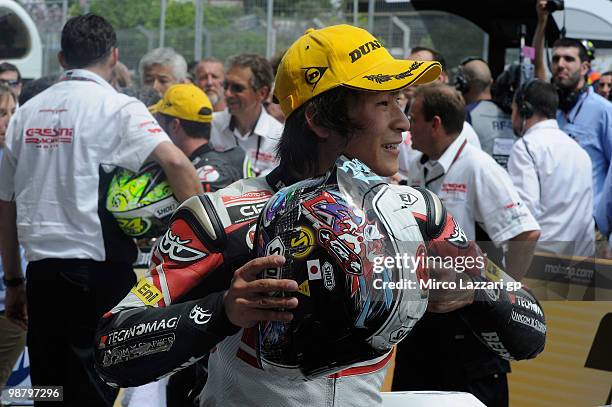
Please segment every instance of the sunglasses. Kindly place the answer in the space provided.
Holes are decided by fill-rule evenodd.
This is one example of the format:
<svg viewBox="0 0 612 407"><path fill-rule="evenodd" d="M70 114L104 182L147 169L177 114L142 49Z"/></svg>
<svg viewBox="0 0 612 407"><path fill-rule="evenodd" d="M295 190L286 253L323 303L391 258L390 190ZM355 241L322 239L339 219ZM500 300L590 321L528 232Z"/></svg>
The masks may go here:
<svg viewBox="0 0 612 407"><path fill-rule="evenodd" d="M0 84L6 85L10 87L16 87L20 84L20 80L16 79L17 80L10 80L0 79Z"/></svg>
<svg viewBox="0 0 612 407"><path fill-rule="evenodd" d="M231 82L224 81L223 84L223 89L226 90L230 89L232 93L240 93L246 90L247 88L246 86L239 84Z"/></svg>

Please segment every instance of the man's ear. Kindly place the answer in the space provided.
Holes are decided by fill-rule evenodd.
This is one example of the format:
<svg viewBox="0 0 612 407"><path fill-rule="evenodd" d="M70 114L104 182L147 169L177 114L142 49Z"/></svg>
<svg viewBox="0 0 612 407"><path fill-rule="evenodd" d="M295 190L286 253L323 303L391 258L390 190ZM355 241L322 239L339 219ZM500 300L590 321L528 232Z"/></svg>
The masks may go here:
<svg viewBox="0 0 612 407"><path fill-rule="evenodd" d="M580 73L582 77L586 76L590 68L590 62L588 61L583 61L582 63L581 61Z"/></svg>
<svg viewBox="0 0 612 407"><path fill-rule="evenodd" d="M270 93L270 87L266 86L262 86L260 89L256 90L256 94L257 94L261 102L265 101L268 97Z"/></svg>
<svg viewBox="0 0 612 407"><path fill-rule="evenodd" d="M304 112L305 119L308 126L318 137L323 139L327 139L332 135L330 130L319 125L315 123L314 118L314 113L312 108L309 105Z"/></svg>
<svg viewBox="0 0 612 407"><path fill-rule="evenodd" d="M432 127L434 131L434 132L438 132L443 129L442 120L440 116L435 115L432 119L431 124L432 122Z"/></svg>
<svg viewBox="0 0 612 407"><path fill-rule="evenodd" d="M119 60L119 50L117 47L113 47L110 54L110 65L113 69Z"/></svg>
<svg viewBox="0 0 612 407"><path fill-rule="evenodd" d="M177 118L172 118L172 119L169 124L169 128L173 131L172 132L176 134L179 130L180 130L181 126L180 120Z"/></svg>
<svg viewBox="0 0 612 407"><path fill-rule="evenodd" d="M67 64L65 59L65 55L63 51L59 51L58 54L58 60L63 69L67 69L69 68Z"/></svg>

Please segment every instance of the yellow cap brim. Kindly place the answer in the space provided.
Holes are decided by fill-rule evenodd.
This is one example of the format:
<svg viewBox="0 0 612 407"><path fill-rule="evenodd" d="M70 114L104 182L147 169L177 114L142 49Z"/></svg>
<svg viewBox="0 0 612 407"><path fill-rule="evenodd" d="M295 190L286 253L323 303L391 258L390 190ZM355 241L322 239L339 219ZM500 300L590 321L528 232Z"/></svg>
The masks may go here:
<svg viewBox="0 0 612 407"><path fill-rule="evenodd" d="M390 60L387 60L367 71L343 83L344 86L362 90L386 92L403 89L409 86L428 83L436 80L442 71L441 63L434 61L391 60Z"/></svg>
<svg viewBox="0 0 612 407"><path fill-rule="evenodd" d="M163 99L160 99L157 103L148 107L149 112L152 114L158 113L161 109L163 101Z"/></svg>

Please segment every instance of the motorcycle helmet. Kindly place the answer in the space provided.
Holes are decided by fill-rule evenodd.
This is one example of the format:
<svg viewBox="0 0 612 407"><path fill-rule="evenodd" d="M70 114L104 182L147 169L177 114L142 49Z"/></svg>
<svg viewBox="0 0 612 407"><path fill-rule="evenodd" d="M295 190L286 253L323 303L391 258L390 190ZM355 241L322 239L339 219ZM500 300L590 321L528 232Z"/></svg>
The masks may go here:
<svg viewBox="0 0 612 407"><path fill-rule="evenodd" d="M117 168L109 185L106 201L106 207L114 216L123 232L129 236L140 239L158 237L164 233L171 215L178 206L177 202L163 172L162 168L156 163L147 163L136 173L123 168Z"/></svg>
<svg viewBox="0 0 612 407"><path fill-rule="evenodd" d="M358 160L340 156L333 171L322 177L303 181L282 189L271 198L261 212L256 231L254 251L257 256L282 255L287 259L282 267L264 270L261 278L295 279L299 287L297 293L277 292L275 296L297 296L299 304L291 322L262 321L258 326L258 360L263 369L279 373L290 379L310 379L335 373L353 365L386 357L394 345L404 338L427 308L428 293L418 282L428 277L425 268L413 268L408 264L396 258L426 256L425 247L417 224L410 210L385 182ZM391 289L389 283L404 284L402 289Z"/></svg>

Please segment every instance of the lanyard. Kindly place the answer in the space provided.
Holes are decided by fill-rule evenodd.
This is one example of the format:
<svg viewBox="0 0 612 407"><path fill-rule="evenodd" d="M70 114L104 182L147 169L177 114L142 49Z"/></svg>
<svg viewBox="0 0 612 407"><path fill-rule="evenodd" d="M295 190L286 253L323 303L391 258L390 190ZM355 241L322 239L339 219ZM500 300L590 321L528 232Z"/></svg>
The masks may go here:
<svg viewBox="0 0 612 407"><path fill-rule="evenodd" d="M428 171L427 167L423 167L424 173L425 187L429 189L429 185L441 178L450 171L451 168L458 158L467 143L467 138L461 145L454 157L449 167L446 171L430 180L426 180Z"/></svg>
<svg viewBox="0 0 612 407"><path fill-rule="evenodd" d="M262 172L257 170L257 161L258 161L261 144L262 135L257 135L258 138L257 143L257 147L255 156L255 160L253 166L253 170L257 177ZM252 130L251 135L253 132Z"/></svg>

